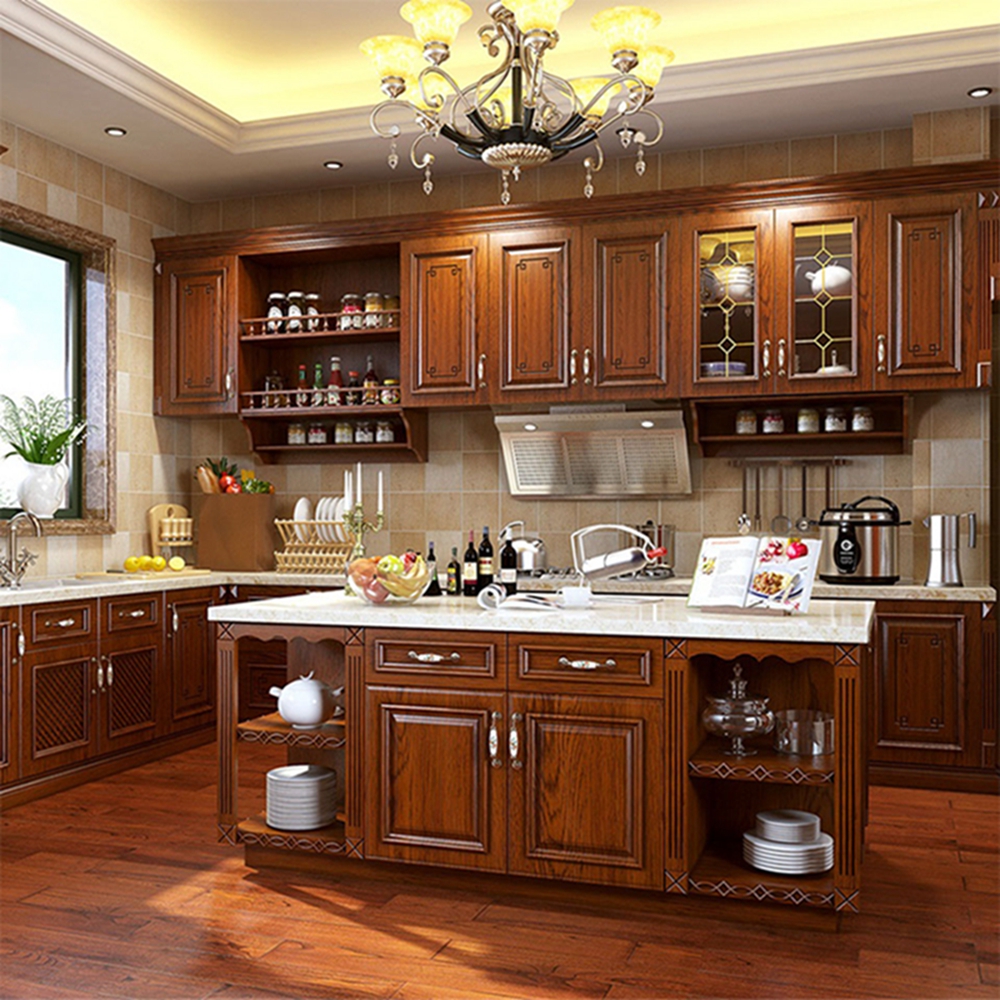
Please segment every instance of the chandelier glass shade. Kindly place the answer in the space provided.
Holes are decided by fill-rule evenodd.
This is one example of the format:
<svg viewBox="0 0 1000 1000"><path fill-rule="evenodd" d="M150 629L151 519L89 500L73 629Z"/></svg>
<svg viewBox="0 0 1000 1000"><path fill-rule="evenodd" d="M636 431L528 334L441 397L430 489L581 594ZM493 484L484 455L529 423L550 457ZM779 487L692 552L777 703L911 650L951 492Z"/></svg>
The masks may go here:
<svg viewBox="0 0 1000 1000"><path fill-rule="evenodd" d="M579 148L592 146L583 163L586 173L584 195L593 195L592 179L605 160L599 137L612 126L623 147L637 149L636 171L641 175L645 169L644 150L657 142L663 134L663 121L648 107L663 70L675 56L663 46L647 43L650 32L660 24L660 15L643 6L615 6L596 15L591 23L608 47L613 73L567 80L545 70L544 57L557 46L559 17L574 0L494 0L486 6L490 22L479 29L478 37L497 65L475 82L462 87L441 66L449 57L461 25L473 15L464 0L408 0L399 12L412 25L415 37L382 34L363 41L361 51L371 58L386 98L371 111L372 130L391 142L388 164L394 169L399 163L400 114L416 122L420 131L409 149L411 165L424 172L424 190L429 195L433 189L431 169L436 157L424 145L443 136L460 154L498 169L502 179L501 202L510 202L510 180L517 180L522 170L554 161Z"/></svg>

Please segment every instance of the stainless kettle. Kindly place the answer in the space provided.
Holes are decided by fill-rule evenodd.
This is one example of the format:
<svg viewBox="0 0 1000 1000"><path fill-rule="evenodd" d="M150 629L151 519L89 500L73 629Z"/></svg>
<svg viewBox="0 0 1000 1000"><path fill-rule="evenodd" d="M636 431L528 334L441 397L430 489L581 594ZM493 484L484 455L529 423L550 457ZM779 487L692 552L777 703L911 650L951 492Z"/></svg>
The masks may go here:
<svg viewBox="0 0 1000 1000"><path fill-rule="evenodd" d="M930 587L961 586L963 582L959 562L959 522L961 517L966 516L969 522L968 548L976 548L976 514L971 512L965 515L957 514L933 514L923 519L924 526L930 529L929 564L925 586Z"/></svg>
<svg viewBox="0 0 1000 1000"><path fill-rule="evenodd" d="M517 569L521 571L544 570L548 568L546 547L544 541L536 535L524 533L524 521L518 520L509 523L502 528L498 537L499 544L503 545L509 537L517 555ZM516 526L522 530L515 536L514 532Z"/></svg>

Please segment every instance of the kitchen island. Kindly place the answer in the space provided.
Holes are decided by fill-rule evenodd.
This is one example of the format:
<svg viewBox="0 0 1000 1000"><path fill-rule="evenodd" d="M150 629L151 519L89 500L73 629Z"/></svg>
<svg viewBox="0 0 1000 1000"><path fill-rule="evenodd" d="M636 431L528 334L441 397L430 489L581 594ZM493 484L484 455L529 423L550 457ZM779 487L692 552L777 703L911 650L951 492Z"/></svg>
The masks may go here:
<svg viewBox="0 0 1000 1000"><path fill-rule="evenodd" d="M315 594L215 607L208 614L217 624L219 719L219 828L223 840L245 846L248 865L314 864L315 855L449 867L654 890L857 910L859 901L865 785L862 709L874 604L814 601L807 616L689 610L681 597L639 602L611 596L584 610L487 611L462 598L425 598L411 606L372 607L341 593ZM236 801L236 754L245 742L285 748L287 761L322 763L336 770L343 799L336 822L319 830L285 831L268 827L265 816L241 816ZM829 756L801 757L775 753L768 740L754 742L754 756L729 757L722 741L707 735L700 720L706 694L724 694L735 663L742 665L751 693L769 697L771 708L812 708L835 715L836 746ZM334 687L343 687L344 713L317 730L295 731L276 715L237 722L240 643L245 639L286 642L289 676L311 671ZM833 870L822 874L778 875L755 870L741 859L742 832L753 827L756 812L771 807L814 811L835 841Z"/></svg>

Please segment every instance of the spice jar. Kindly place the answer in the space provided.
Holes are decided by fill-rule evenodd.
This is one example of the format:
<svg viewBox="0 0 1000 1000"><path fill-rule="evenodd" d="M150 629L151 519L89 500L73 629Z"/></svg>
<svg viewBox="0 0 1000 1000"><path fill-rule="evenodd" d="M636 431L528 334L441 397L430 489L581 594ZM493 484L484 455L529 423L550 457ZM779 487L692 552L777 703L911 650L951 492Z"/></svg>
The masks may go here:
<svg viewBox="0 0 1000 1000"><path fill-rule="evenodd" d="M359 444L366 444L375 443L373 422L366 420L358 422L354 429L354 443Z"/></svg>
<svg viewBox="0 0 1000 1000"><path fill-rule="evenodd" d="M363 324L364 299L358 294L348 293L341 297L340 306L339 328L342 330L363 329Z"/></svg>
<svg viewBox="0 0 1000 1000"><path fill-rule="evenodd" d="M302 331L303 327L303 323L301 318L305 312L304 292L299 291L290 291L287 296L286 325L285 329L289 333L298 333Z"/></svg>
<svg viewBox="0 0 1000 1000"><path fill-rule="evenodd" d="M273 371L269 375L265 376L264 383L264 389L266 393L264 405L268 408L288 407L289 402L287 393L281 392L284 388L284 380L280 373Z"/></svg>
<svg viewBox="0 0 1000 1000"><path fill-rule="evenodd" d="M317 445L326 444L328 440L328 434L325 426L320 423L312 423L309 427L307 440L309 445Z"/></svg>
<svg viewBox="0 0 1000 1000"><path fill-rule="evenodd" d="M384 380L380 393L380 402L384 405L398 405L400 402L400 393L399 380L388 378Z"/></svg>
<svg viewBox="0 0 1000 1000"><path fill-rule="evenodd" d="M399 319L400 299L398 295L386 294L383 297L383 302L382 307L384 311L383 316L383 326L392 328L399 326Z"/></svg>
<svg viewBox="0 0 1000 1000"><path fill-rule="evenodd" d="M318 331L321 327L320 321L316 317L321 313L320 302L320 297L318 293L310 292L305 295L305 312L307 317L306 324L307 331L312 332Z"/></svg>
<svg viewBox="0 0 1000 1000"><path fill-rule="evenodd" d="M367 329L377 328L383 325L383 298L382 293L369 291L364 297L364 327Z"/></svg>
<svg viewBox="0 0 1000 1000"><path fill-rule="evenodd" d="M280 332L283 328L283 322L286 311L286 295L282 292L271 292L267 297L267 316L270 320L266 326L267 333L271 334Z"/></svg>
<svg viewBox="0 0 1000 1000"><path fill-rule="evenodd" d="M780 410L770 409L765 412L762 429L764 434L780 434L784 432L784 420Z"/></svg>
<svg viewBox="0 0 1000 1000"><path fill-rule="evenodd" d="M287 443L290 445L305 445L307 442L307 438L305 426L300 423L292 423L288 425L287 436Z"/></svg>
<svg viewBox="0 0 1000 1000"><path fill-rule="evenodd" d="M394 429L392 423L387 420L380 420L376 422L375 439L376 443L391 443L395 441Z"/></svg>
<svg viewBox="0 0 1000 1000"><path fill-rule="evenodd" d="M818 411L811 408L803 408L799 410L797 417L797 432L803 434L811 434L818 433L820 429L820 420Z"/></svg>
<svg viewBox="0 0 1000 1000"><path fill-rule="evenodd" d="M737 412L736 417L736 433L739 435L751 435L757 433L757 418L756 413L752 410L745 409Z"/></svg>
<svg viewBox="0 0 1000 1000"><path fill-rule="evenodd" d="M826 408L824 422L824 431L830 433L844 432L847 428L846 414L843 408L836 407Z"/></svg>
<svg viewBox="0 0 1000 1000"><path fill-rule="evenodd" d="M852 416L851 429L855 432L870 432L874 430L874 418L871 409L866 406L855 406L852 411Z"/></svg>
<svg viewBox="0 0 1000 1000"><path fill-rule="evenodd" d="M348 444L353 443L354 438L353 427L350 421L344 420L338 420L335 425L334 432L334 439L336 444Z"/></svg>

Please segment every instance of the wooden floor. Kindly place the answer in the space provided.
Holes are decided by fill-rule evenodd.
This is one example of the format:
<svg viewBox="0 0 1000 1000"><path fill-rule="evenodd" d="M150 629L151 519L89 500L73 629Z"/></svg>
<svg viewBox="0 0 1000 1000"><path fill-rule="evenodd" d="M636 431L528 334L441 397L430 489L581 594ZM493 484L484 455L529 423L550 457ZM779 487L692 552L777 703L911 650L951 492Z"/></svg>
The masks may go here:
<svg viewBox="0 0 1000 1000"><path fill-rule="evenodd" d="M417 1000L493 997L519 998L794 997L962 998L1000 996L998 940L998 799L990 796L873 788L861 915L844 917L783 907L639 893L539 892L534 898L506 888L503 881L468 875L460 890L426 886L411 870L393 868L377 877L362 865L337 878L253 872L243 866L241 851L215 844L214 747L208 746L6 812L0 829L0 995L3 999L59 997L190 998L375 997Z"/></svg>

